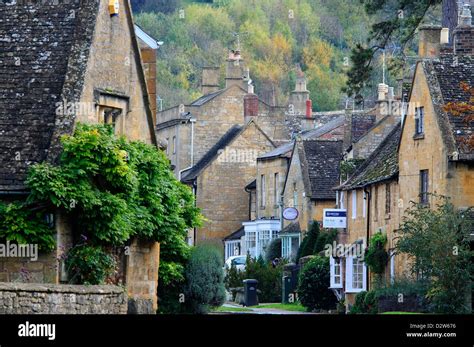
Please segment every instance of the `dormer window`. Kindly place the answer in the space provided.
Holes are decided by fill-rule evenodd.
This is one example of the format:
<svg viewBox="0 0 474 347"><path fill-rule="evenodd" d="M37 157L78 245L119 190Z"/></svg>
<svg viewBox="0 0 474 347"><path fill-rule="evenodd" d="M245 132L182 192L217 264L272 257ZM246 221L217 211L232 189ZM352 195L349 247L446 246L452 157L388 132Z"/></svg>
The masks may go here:
<svg viewBox="0 0 474 347"><path fill-rule="evenodd" d="M424 120L424 107L418 107L416 108L415 109L415 136L419 136L424 134L424 125L425 127Z"/></svg>

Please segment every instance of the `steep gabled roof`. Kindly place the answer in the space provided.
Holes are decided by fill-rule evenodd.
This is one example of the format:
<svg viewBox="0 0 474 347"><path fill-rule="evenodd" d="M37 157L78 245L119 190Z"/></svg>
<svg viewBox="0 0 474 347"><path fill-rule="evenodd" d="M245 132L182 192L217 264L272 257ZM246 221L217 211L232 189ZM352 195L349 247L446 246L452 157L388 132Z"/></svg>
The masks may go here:
<svg viewBox="0 0 474 347"><path fill-rule="evenodd" d="M218 157L220 153L244 132L250 125L254 125L268 140L273 145L273 141L267 136L254 120L250 120L245 126L237 125L232 126L219 140L192 168L184 172L181 181L188 183L193 181Z"/></svg>
<svg viewBox="0 0 474 347"><path fill-rule="evenodd" d="M100 0L77 0L61 1L49 5L39 2L32 4L19 4L12 0L0 6L0 192L26 192L25 181L29 165L47 160L53 162L57 159L61 149L60 139L62 135L72 133L75 122L75 115L66 113L56 114L57 103L64 101L71 103L80 100L96 23L100 8ZM140 54L134 30L130 5L125 1L125 14L132 38L132 49L137 63L138 79L142 88L146 114L152 142L156 144L152 114L150 109L143 68L140 62Z"/></svg>
<svg viewBox="0 0 474 347"><path fill-rule="evenodd" d="M316 139L328 133L333 130L338 128L344 125L345 120L345 116L338 116L327 123L317 128L305 131L301 133L300 137L303 139ZM294 146L294 141L292 141L281 145L275 149L262 155L257 158L260 159L269 159L277 157L283 157L290 156Z"/></svg>
<svg viewBox="0 0 474 347"><path fill-rule="evenodd" d="M214 98L223 93L227 89L220 89L218 91L204 95L191 103L190 106L201 106L212 100Z"/></svg>
<svg viewBox="0 0 474 347"><path fill-rule="evenodd" d="M306 196L314 200L335 200L335 195L332 189L338 183L339 177L339 167L342 156L342 141L302 140L297 142L296 147L300 160L306 194Z"/></svg>
<svg viewBox="0 0 474 347"><path fill-rule="evenodd" d="M80 0L66 2L60 1L57 5L47 6L42 4L30 5L4 4L0 6L0 162L0 190L23 190L28 166L46 159L55 125L55 115L56 103L60 102L70 58L82 48L90 46L92 37L86 37L95 24L95 13L86 20L79 16ZM77 37L83 47L74 46L76 35L82 33L83 37ZM77 74L84 70L84 66L77 66Z"/></svg>
<svg viewBox="0 0 474 347"><path fill-rule="evenodd" d="M463 117L447 114L442 110L442 106L450 102L459 103L469 103L470 94L461 90L460 83L463 82L467 83L470 87L474 87L474 57L466 55L464 56L455 56L451 54L445 54L438 59L430 60L426 60L422 62L424 70L428 80L428 83L438 117L440 127L443 133L445 141L452 145L453 139L460 160L474 160L474 154L472 148L463 145L462 139L471 135L474 133L474 124L464 122Z"/></svg>
<svg viewBox="0 0 474 347"><path fill-rule="evenodd" d="M400 122L386 137L373 153L361 164L350 178L343 184L336 189L347 190L364 187L371 184L388 180L394 178L398 173L398 145L401 133L401 126Z"/></svg>

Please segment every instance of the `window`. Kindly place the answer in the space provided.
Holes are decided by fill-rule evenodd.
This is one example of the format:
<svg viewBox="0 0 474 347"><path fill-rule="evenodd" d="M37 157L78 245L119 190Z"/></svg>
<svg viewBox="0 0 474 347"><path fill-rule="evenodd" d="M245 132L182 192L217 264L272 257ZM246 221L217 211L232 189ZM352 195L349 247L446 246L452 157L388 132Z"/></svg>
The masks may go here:
<svg viewBox="0 0 474 347"><path fill-rule="evenodd" d="M344 193L342 190L340 197L340 209L344 209L345 203L344 199L345 199Z"/></svg>
<svg viewBox="0 0 474 347"><path fill-rule="evenodd" d="M279 175L280 174L276 173L274 175L274 204L276 207L279 203Z"/></svg>
<svg viewBox="0 0 474 347"><path fill-rule="evenodd" d="M277 238L277 231L267 230L261 230L263 231L259 231L259 245L260 251L259 249L258 255L264 255L267 247L271 240L275 238Z"/></svg>
<svg viewBox="0 0 474 347"><path fill-rule="evenodd" d="M169 140L169 138L170 137L166 138L166 154L169 155L169 149L170 145Z"/></svg>
<svg viewBox="0 0 474 347"><path fill-rule="evenodd" d="M286 259L289 259L294 260L296 256L297 251L299 247L299 236L282 236L282 257Z"/></svg>
<svg viewBox="0 0 474 347"><path fill-rule="evenodd" d="M291 238L289 237L282 237L282 257L287 259L290 257L291 243Z"/></svg>
<svg viewBox="0 0 474 347"><path fill-rule="evenodd" d="M172 141L172 153L175 154L176 154L176 136L173 136Z"/></svg>
<svg viewBox="0 0 474 347"><path fill-rule="evenodd" d="M415 108L415 135L420 135L424 133L424 107L417 107L419 108Z"/></svg>
<svg viewBox="0 0 474 347"><path fill-rule="evenodd" d="M266 203L266 188L265 175L261 175L260 180L260 205L263 209L265 207Z"/></svg>
<svg viewBox="0 0 474 347"><path fill-rule="evenodd" d="M342 263L341 258L336 258L330 257L330 288L342 288Z"/></svg>
<svg viewBox="0 0 474 347"><path fill-rule="evenodd" d="M102 119L104 124L107 124L112 125L115 134L122 134L123 132L123 128L122 109L115 108L103 106L99 107L99 111L102 115Z"/></svg>
<svg viewBox="0 0 474 347"><path fill-rule="evenodd" d="M351 202L352 208L352 219L356 219L357 215L357 192L358 191L354 190L352 192L352 204Z"/></svg>
<svg viewBox="0 0 474 347"><path fill-rule="evenodd" d="M391 212L391 189L390 184L386 184L385 187L385 215L389 215Z"/></svg>
<svg viewBox="0 0 474 347"><path fill-rule="evenodd" d="M363 261L357 258L352 257L348 257L346 260L346 293L354 293L364 291L366 290L366 267Z"/></svg>
<svg viewBox="0 0 474 347"><path fill-rule="evenodd" d="M253 257L255 257L256 253L256 232L254 231L248 231L245 233L246 247L246 248L249 254Z"/></svg>
<svg viewBox="0 0 474 347"><path fill-rule="evenodd" d="M428 187L429 189L428 183L429 175L428 170L421 170L420 173L420 203L423 204L428 204Z"/></svg>

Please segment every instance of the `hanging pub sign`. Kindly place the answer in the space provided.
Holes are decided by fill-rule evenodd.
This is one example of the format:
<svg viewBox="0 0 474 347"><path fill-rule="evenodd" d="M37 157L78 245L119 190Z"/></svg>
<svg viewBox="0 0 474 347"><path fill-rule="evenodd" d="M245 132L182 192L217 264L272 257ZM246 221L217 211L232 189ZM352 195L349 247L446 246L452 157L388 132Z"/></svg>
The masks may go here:
<svg viewBox="0 0 474 347"><path fill-rule="evenodd" d="M283 218L286 220L294 220L298 218L299 213L297 209L293 207L288 207L284 209L283 214Z"/></svg>
<svg viewBox="0 0 474 347"><path fill-rule="evenodd" d="M323 212L323 227L326 228L346 228L347 226L347 214L346 209L324 209Z"/></svg>

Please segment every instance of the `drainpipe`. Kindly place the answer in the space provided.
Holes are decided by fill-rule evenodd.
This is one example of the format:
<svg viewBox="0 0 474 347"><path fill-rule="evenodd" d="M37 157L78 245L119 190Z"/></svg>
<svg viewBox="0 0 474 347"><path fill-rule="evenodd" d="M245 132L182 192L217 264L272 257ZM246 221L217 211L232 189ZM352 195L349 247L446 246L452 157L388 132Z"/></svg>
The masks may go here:
<svg viewBox="0 0 474 347"><path fill-rule="evenodd" d="M188 170L192 168L194 165L194 125L196 121L196 119L194 118L190 118L189 120L191 124L191 141L190 160L190 166L184 169L180 170L178 175L179 181L181 181L182 175L183 172Z"/></svg>
<svg viewBox="0 0 474 347"><path fill-rule="evenodd" d="M364 192L366 196L367 204L367 211L366 218L367 216L366 235L366 249L369 245L370 229L370 220L371 200L371 193L365 188L364 187ZM367 292L369 290L370 278L370 274L367 268L366 288Z"/></svg>

